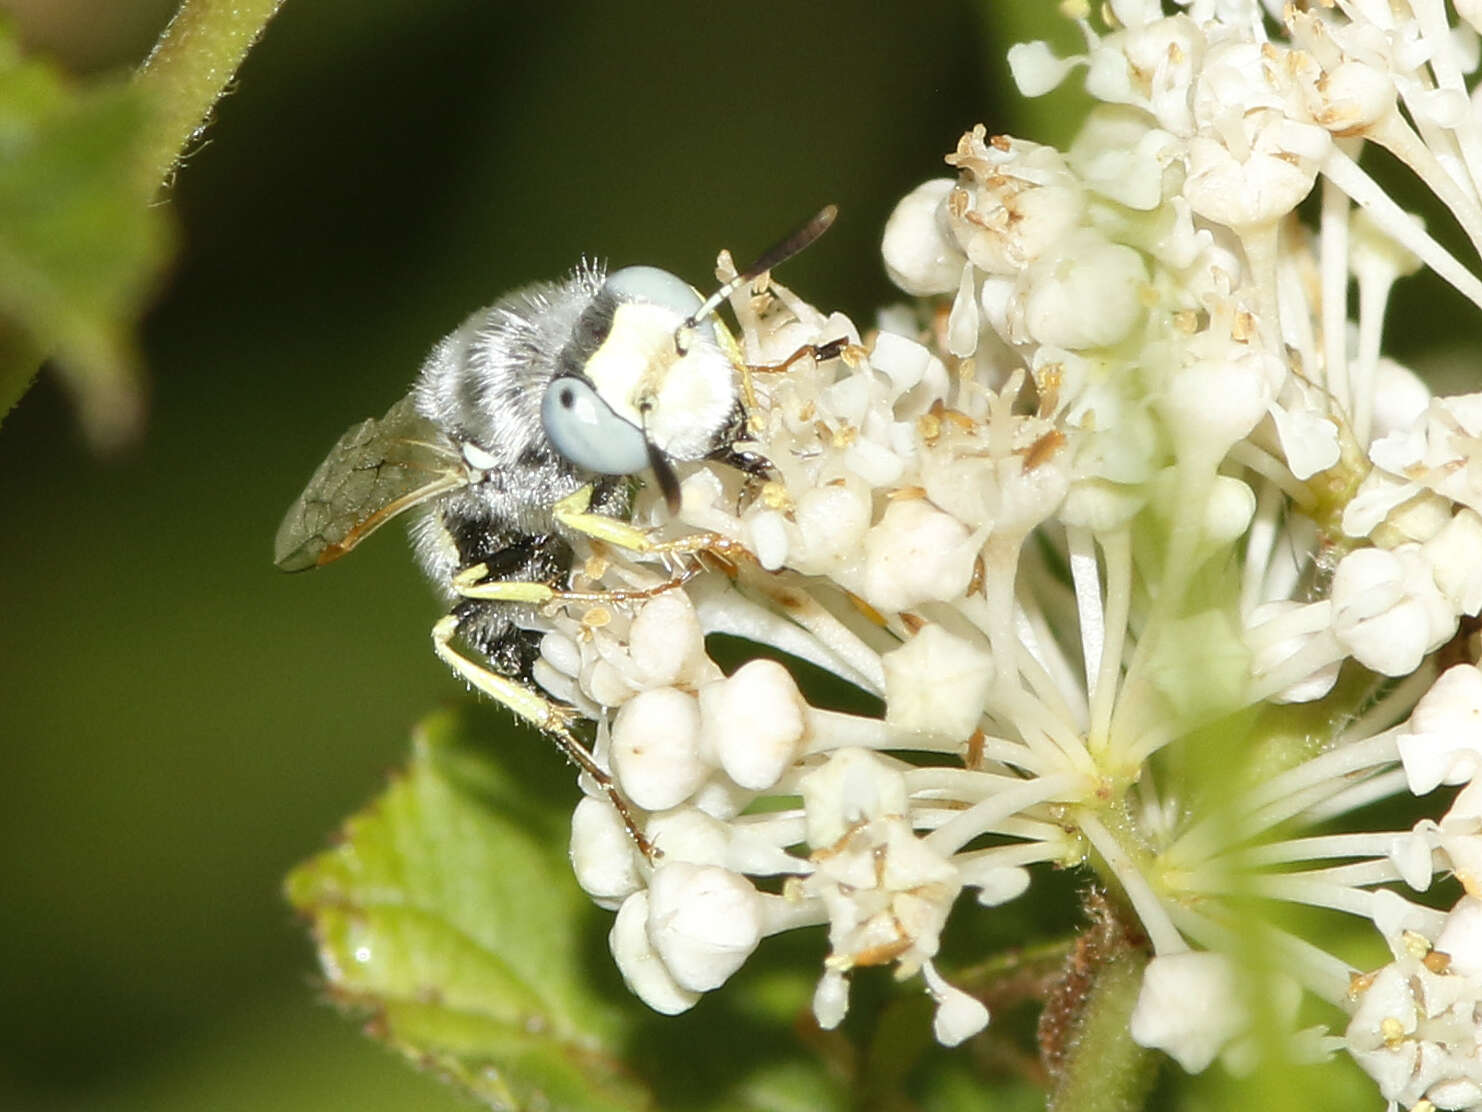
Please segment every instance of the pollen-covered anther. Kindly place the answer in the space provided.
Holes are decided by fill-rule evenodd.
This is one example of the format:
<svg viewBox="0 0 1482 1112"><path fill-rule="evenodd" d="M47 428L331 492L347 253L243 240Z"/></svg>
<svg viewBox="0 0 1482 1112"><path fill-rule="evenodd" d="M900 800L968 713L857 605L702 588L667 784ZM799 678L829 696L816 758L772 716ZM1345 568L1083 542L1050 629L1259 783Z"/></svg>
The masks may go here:
<svg viewBox="0 0 1482 1112"><path fill-rule="evenodd" d="M1408 1032L1405 1024L1400 1020L1394 1017L1385 1017L1380 1024L1379 1033L1386 1047L1392 1050L1396 1049L1400 1046Z"/></svg>
<svg viewBox="0 0 1482 1112"><path fill-rule="evenodd" d="M758 500L768 508L776 510L791 510L795 504L795 500L784 484L774 481L764 483L758 496Z"/></svg>
<svg viewBox="0 0 1482 1112"><path fill-rule="evenodd" d="M611 624L613 617L612 611L607 606L592 606L587 608L582 612L581 623L586 630L596 630L601 629Z"/></svg>

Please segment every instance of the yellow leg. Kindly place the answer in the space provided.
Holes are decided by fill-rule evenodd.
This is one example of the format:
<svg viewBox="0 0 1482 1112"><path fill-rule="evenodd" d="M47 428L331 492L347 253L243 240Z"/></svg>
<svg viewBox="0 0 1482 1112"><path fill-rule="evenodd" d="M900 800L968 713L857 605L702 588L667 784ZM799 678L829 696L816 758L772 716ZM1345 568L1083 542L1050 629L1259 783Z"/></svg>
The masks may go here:
<svg viewBox="0 0 1482 1112"><path fill-rule="evenodd" d="M587 486L560 500L553 508L553 515L558 522L575 531L638 554L689 554L710 553L735 563L738 559L754 560L754 556L741 543L721 534L710 532L699 533L664 541L656 541L644 531L627 522L589 511L592 487Z"/></svg>
<svg viewBox="0 0 1482 1112"><path fill-rule="evenodd" d="M454 591L462 597L537 604L543 604L551 601L562 593L548 584L530 581L511 581L497 580L485 583L481 582L489 573L487 564L481 563L464 569L452 577L450 584Z"/></svg>
<svg viewBox="0 0 1482 1112"><path fill-rule="evenodd" d="M696 574L693 570L683 571L650 588L610 589L595 591L574 591L557 589L547 584L527 581L510 581L496 580L480 583L488 574L487 565L481 563L465 569L452 578L451 585L457 594L465 598L528 603L539 605L551 603L579 603L596 604L646 600L681 586ZM586 515L595 518L600 515Z"/></svg>
<svg viewBox="0 0 1482 1112"><path fill-rule="evenodd" d="M525 685L480 666L454 648L451 643L457 633L458 623L455 616L447 615L434 624L432 636L435 655L477 690L493 699L547 734L564 756L596 782L617 809L630 836L639 850L650 860L656 859L658 852L639 828L631 806L607 774L596 763L592 756L571 731L570 726L579 716L575 709L550 700Z"/></svg>
<svg viewBox="0 0 1482 1112"><path fill-rule="evenodd" d="M452 614L443 617L433 626L432 636L435 655L472 686L501 704L539 729L558 735L569 735L569 727L579 716L574 709L548 700L523 684L482 667L455 649L451 643L458 631L458 619Z"/></svg>

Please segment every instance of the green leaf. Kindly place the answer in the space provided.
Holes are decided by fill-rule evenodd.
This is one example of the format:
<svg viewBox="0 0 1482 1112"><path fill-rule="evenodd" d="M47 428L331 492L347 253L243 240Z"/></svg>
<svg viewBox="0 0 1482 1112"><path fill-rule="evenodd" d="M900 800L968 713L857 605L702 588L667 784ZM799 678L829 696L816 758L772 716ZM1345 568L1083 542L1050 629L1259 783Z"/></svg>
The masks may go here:
<svg viewBox="0 0 1482 1112"><path fill-rule="evenodd" d="M371 1031L414 1060L459 1083L492 1107L627 1110L654 1107L649 1091L617 1061L624 1014L613 997L594 990L591 963L608 959L593 943L593 908L571 879L564 834L488 756L460 739L457 719L445 714L428 720L417 732L411 763L377 800L347 823L342 842L294 870L287 880L287 897L312 923L321 963L336 999L372 1012Z"/></svg>
<svg viewBox="0 0 1482 1112"><path fill-rule="evenodd" d="M53 65L21 57L7 27L0 23L0 418L29 386L40 356L52 355L79 403L85 428L104 447L125 439L137 429L142 409L132 331L169 241L163 212L148 205L157 183L150 176L144 152L150 118L149 97L143 89L113 81L73 88Z"/></svg>
<svg viewBox="0 0 1482 1112"><path fill-rule="evenodd" d="M331 996L348 1009L370 1014L369 1030L415 1063L445 1076L493 1108L571 1110L686 1109L695 1112L828 1112L851 1106L845 1080L814 1056L802 1036L825 943L821 932L796 932L769 941L728 984L679 1017L652 1014L623 987L604 942L612 914L595 908L575 884L567 857L570 809L577 795L571 770L548 753L535 760L523 746L545 744L539 736L520 732L498 740L469 728L476 715L444 714L427 719L415 734L411 762L378 798L347 822L336 845L297 868L286 880L287 898L310 920Z"/></svg>

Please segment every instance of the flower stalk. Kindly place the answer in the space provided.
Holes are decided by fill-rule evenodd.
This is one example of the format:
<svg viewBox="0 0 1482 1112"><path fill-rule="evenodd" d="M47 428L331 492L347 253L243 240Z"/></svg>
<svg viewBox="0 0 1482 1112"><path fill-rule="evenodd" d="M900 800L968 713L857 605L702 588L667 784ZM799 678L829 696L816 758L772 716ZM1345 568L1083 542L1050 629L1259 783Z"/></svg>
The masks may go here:
<svg viewBox="0 0 1482 1112"><path fill-rule="evenodd" d="M145 163L151 170L151 180L169 185L176 166L208 127L213 106L224 93L252 45L256 42L284 0L183 0L139 71L138 81L151 88L155 112L151 148Z"/></svg>

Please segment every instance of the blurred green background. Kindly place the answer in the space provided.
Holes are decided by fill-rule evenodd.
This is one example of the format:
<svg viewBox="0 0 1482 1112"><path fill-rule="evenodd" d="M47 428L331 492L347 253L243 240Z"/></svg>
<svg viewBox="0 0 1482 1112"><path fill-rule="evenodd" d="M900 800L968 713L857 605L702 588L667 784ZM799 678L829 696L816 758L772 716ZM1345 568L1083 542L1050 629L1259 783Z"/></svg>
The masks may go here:
<svg viewBox="0 0 1482 1112"><path fill-rule="evenodd" d="M182 245L143 331L152 395L149 434L124 458L101 462L85 449L62 391L45 375L0 428L0 504L11 539L0 554L0 724L6 771L0 791L0 1000L0 1109L430 1109L470 1107L436 1082L407 1069L318 999L311 946L279 895L283 872L318 848L404 758L411 724L461 691L427 651L436 604L395 535L384 536L325 573L286 578L269 561L276 521L342 430L400 397L433 340L512 285L559 275L583 254L663 265L704 286L719 247L750 255L828 200L842 206L836 230L784 272L817 303L866 320L890 295L875 245L894 199L941 167L962 128L1010 125L990 107L1004 97L981 63L994 49L972 5L942 0L885 6L861 18L854 5L506 5L483 0L288 0L179 176L171 202ZM143 56L174 4L165 0L5 0L27 43L81 74L129 67ZM576 797L570 776L538 737L512 735L507 742Z"/></svg>

